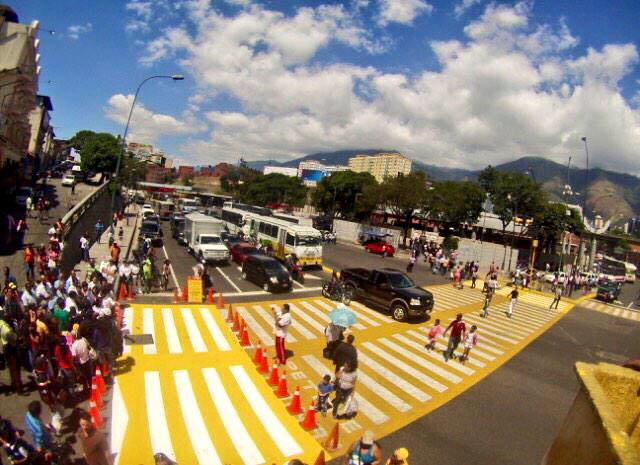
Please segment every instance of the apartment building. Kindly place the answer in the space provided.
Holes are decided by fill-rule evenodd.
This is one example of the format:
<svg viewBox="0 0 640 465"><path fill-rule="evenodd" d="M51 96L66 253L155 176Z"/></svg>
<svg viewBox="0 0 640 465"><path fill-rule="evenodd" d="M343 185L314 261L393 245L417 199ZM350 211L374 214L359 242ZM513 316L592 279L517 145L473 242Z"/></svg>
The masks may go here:
<svg viewBox="0 0 640 465"><path fill-rule="evenodd" d="M399 153L381 153L372 156L364 155L358 155L349 159L349 169L355 172L367 172L373 175L378 182L382 182L387 177L395 177L399 174L409 174L411 170L412 161Z"/></svg>

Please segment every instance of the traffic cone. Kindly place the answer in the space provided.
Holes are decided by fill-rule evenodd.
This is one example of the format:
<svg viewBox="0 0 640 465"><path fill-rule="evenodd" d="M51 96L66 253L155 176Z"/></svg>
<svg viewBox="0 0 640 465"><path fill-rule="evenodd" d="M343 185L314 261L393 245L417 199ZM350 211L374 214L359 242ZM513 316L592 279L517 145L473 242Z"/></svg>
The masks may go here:
<svg viewBox="0 0 640 465"><path fill-rule="evenodd" d="M339 423L335 422L334 426L326 439L323 443L323 446L327 451L332 452L338 449L339 445Z"/></svg>
<svg viewBox="0 0 640 465"><path fill-rule="evenodd" d="M276 390L276 396L280 398L286 397L289 396L288 390L287 387L286 370L283 370L283 373L280 378L277 389Z"/></svg>
<svg viewBox="0 0 640 465"><path fill-rule="evenodd" d="M95 376L92 382L90 398L91 402L92 401L95 403L97 408L99 409L103 408L104 404L104 403L96 385L95 380Z"/></svg>
<svg viewBox="0 0 640 465"><path fill-rule="evenodd" d="M233 322L234 320L234 314L231 303L229 306L228 313L226 321L229 322Z"/></svg>
<svg viewBox="0 0 640 465"><path fill-rule="evenodd" d="M182 302L188 302L188 295L187 286L184 286L182 290Z"/></svg>
<svg viewBox="0 0 640 465"><path fill-rule="evenodd" d="M100 428L103 426L104 422L101 416L99 409L94 401L90 399L88 412L91 417L92 423L95 428Z"/></svg>
<svg viewBox="0 0 640 465"><path fill-rule="evenodd" d="M101 372L104 373L104 376L109 376L109 365L107 361L105 361L104 363L103 361L101 368Z"/></svg>
<svg viewBox="0 0 640 465"><path fill-rule="evenodd" d="M179 289L175 288L174 289L173 303L175 304L179 303L180 300L178 294L178 290Z"/></svg>
<svg viewBox="0 0 640 465"><path fill-rule="evenodd" d="M122 318L123 316L121 307L119 302L117 300L114 306L114 313L116 325L117 329L121 329L122 325Z"/></svg>
<svg viewBox="0 0 640 465"><path fill-rule="evenodd" d="M300 390L299 386L296 386L290 405L287 408L290 414L297 415L303 413L301 406Z"/></svg>
<svg viewBox="0 0 640 465"><path fill-rule="evenodd" d="M223 309L224 307L224 299L223 294L224 293L220 292L218 298L218 305L217 303L218 308Z"/></svg>
<svg viewBox="0 0 640 465"><path fill-rule="evenodd" d="M250 342L248 332L243 319L243 321L240 333L240 342L241 346L246 347L250 345Z"/></svg>
<svg viewBox="0 0 640 465"><path fill-rule="evenodd" d="M326 465L325 459L325 455L324 451L321 450L319 454L319 455L314 463L314 465Z"/></svg>
<svg viewBox="0 0 640 465"><path fill-rule="evenodd" d="M129 286L128 292L127 301L132 301L134 298L134 291L133 286Z"/></svg>
<svg viewBox="0 0 640 465"><path fill-rule="evenodd" d="M268 384L274 386L278 385L279 380L278 367L278 363L274 362L272 366L272 368L269 379L268 380Z"/></svg>
<svg viewBox="0 0 640 465"><path fill-rule="evenodd" d="M308 409L302 422L301 421L301 426L306 430L311 430L316 428L317 426L315 418L315 404L313 400Z"/></svg>
<svg viewBox="0 0 640 465"><path fill-rule="evenodd" d="M209 304L213 304L213 292L212 288L209 288L208 290L206 303Z"/></svg>
<svg viewBox="0 0 640 465"><path fill-rule="evenodd" d="M269 371L268 366L268 362L267 358L266 349L262 349L261 361L258 367L258 372L264 374L268 373ZM276 369L277 371L277 366Z"/></svg>
<svg viewBox="0 0 640 465"><path fill-rule="evenodd" d="M262 362L262 349L260 341L258 341L255 349L254 356L253 360L256 365L260 365Z"/></svg>
<svg viewBox="0 0 640 465"><path fill-rule="evenodd" d="M124 283L120 283L120 285L118 293L118 301L124 301L126 297L126 289Z"/></svg>
<svg viewBox="0 0 640 465"><path fill-rule="evenodd" d="M97 386L98 392L103 396L106 391L106 389L104 381L102 377L102 375L100 367L96 367L95 375L94 378Z"/></svg>
<svg viewBox="0 0 640 465"><path fill-rule="evenodd" d="M234 331L238 331L240 330L240 326L239 317L238 313L236 312L234 317L232 330Z"/></svg>

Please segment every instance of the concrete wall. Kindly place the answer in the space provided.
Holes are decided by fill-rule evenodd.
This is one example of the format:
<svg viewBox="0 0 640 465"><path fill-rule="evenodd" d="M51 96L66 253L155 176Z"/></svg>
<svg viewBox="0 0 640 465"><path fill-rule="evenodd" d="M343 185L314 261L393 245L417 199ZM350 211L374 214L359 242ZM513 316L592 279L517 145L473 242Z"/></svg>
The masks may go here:
<svg viewBox="0 0 640 465"><path fill-rule="evenodd" d="M502 269L502 262L505 255L505 247L501 244L497 244L489 242L463 238L459 240L458 253L458 261L479 261L481 270L488 269L492 262ZM518 249L512 249L507 245L506 252L506 256L504 269L507 270L509 267L509 256L511 253L511 266L510 271L515 270L518 259Z"/></svg>
<svg viewBox="0 0 640 465"><path fill-rule="evenodd" d="M392 245L397 248L402 238L402 231L394 229L341 220L336 219L334 222L334 231L337 235L339 241L356 243L361 233L391 234L385 240Z"/></svg>

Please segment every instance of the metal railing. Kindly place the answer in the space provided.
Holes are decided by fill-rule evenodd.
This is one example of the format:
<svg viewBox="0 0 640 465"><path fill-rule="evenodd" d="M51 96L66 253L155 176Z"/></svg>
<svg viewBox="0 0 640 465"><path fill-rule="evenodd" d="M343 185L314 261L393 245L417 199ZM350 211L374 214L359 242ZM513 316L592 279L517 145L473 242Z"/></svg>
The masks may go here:
<svg viewBox="0 0 640 465"><path fill-rule="evenodd" d="M108 185L108 181L104 181L104 183L96 190L86 196L63 216L62 220L63 228L62 226L61 239L62 241L66 240L68 234L88 209L92 207L100 196L104 193Z"/></svg>

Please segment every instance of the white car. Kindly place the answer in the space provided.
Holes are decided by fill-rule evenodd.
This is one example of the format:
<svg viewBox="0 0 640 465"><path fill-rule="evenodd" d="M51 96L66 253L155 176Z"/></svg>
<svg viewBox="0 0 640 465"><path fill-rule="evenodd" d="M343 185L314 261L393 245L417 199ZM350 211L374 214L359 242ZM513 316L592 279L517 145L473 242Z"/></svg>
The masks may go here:
<svg viewBox="0 0 640 465"><path fill-rule="evenodd" d="M559 284L560 283L564 283L567 277L566 273L564 272L553 272L555 273L550 273L546 274L544 278L546 282L551 283L555 281L556 277L557 276Z"/></svg>
<svg viewBox="0 0 640 465"><path fill-rule="evenodd" d="M75 182L75 176L72 174L65 174L62 180L61 184L64 186L72 186Z"/></svg>

